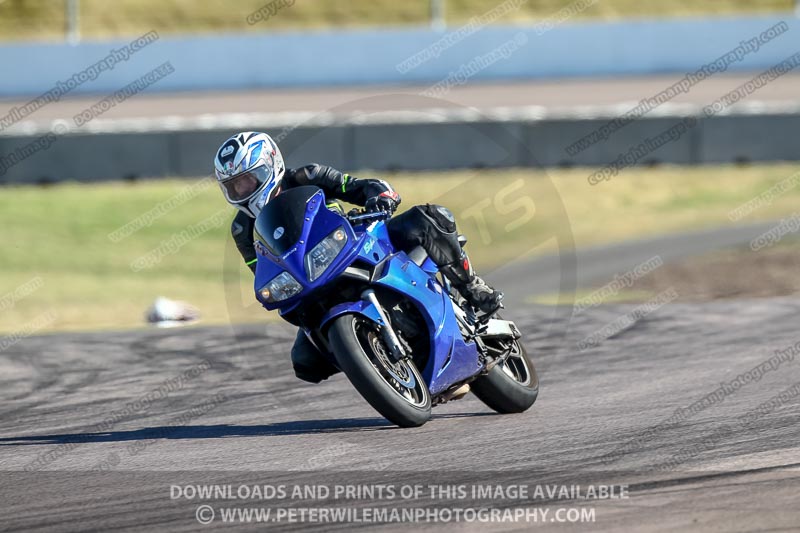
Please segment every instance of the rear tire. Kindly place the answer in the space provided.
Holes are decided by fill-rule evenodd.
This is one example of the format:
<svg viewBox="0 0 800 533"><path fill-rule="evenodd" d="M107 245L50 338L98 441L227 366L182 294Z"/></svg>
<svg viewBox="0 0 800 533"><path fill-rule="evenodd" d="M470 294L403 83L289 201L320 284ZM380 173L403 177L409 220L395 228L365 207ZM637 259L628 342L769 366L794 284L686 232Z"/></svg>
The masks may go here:
<svg viewBox="0 0 800 533"><path fill-rule="evenodd" d="M523 412L531 407L537 399L539 386L538 375L534 366L519 340L514 340L511 348L511 352L506 360L498 363L485 375L478 378L471 383L471 389L478 398L489 407L499 413L506 414Z"/></svg>
<svg viewBox="0 0 800 533"><path fill-rule="evenodd" d="M329 340L339 366L362 397L376 410L388 420L401 427L414 427L421 426L431 418L431 398L427 386L413 362L407 359L393 365L387 356L388 351L375 323L359 315L347 314L335 319L328 331Z"/></svg>

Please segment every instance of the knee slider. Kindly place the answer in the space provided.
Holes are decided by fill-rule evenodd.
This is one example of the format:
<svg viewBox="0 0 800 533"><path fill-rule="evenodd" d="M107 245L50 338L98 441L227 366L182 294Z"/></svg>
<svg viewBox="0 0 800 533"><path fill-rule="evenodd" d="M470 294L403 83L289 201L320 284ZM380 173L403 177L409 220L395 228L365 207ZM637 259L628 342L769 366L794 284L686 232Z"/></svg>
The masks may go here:
<svg viewBox="0 0 800 533"><path fill-rule="evenodd" d="M455 218L452 212L448 209L446 207L434 204L427 204L424 206L420 206L420 209L425 216L425 218L432 222L441 232L451 234L456 232L456 225Z"/></svg>

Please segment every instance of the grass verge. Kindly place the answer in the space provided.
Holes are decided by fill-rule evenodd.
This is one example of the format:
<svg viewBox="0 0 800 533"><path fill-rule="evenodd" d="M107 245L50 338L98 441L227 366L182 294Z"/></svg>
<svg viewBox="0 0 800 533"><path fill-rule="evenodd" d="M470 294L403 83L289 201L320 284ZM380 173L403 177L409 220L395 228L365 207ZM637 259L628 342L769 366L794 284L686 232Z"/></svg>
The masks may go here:
<svg viewBox="0 0 800 533"><path fill-rule="evenodd" d="M276 2L261 22L251 25L247 23L247 16L272 2L265 0L208 0L201 2L193 0L115 0L113 9L108 9L108 0L80 0L80 29L83 36L90 39L120 36L136 36L155 29L161 34L198 33L202 32L281 31L287 29L414 25L423 25L429 23L429 0L398 2L391 0L358 0L354 1L302 0L284 4ZM694 0L604 0L596 2L584 10L574 7L580 4L567 0L529 0L516 9L510 8L495 22L532 23L554 16L562 9L568 9L574 19L616 19L624 17L656 17L753 13L790 12L794 9L792 0L716 0L712 2L698 2ZM0 3L0 40L19 39L63 39L65 23L63 3L50 0L13 0ZM462 25L474 17L480 17L502 3L479 0L446 0L445 16L448 24L454 26ZM276 11L276 5L286 5Z"/></svg>
<svg viewBox="0 0 800 533"><path fill-rule="evenodd" d="M32 323L44 330L121 328L141 325L144 311L157 295L186 300L199 307L206 324L261 320L267 314L252 301L252 277L242 264L228 233L233 210L217 215L227 207L215 184L199 188L193 179L94 184L65 184L48 187L8 187L0 195L0 223L5 231L0 246L0 331L21 332ZM468 250L481 271L522 256L556 252L560 246L589 245L728 224L730 212L800 170L798 165L768 165L747 167L666 167L654 169L631 169L605 183L592 187L587 184L588 169L541 171L521 170L384 175L403 196L402 209L424 202L445 204L455 212L462 231L470 237ZM793 213L800 199L800 187L793 186L740 221L771 220ZM162 215L115 243L108 235L164 203L172 205ZM137 269L131 266L144 255L154 258L150 267ZM37 278L36 289L26 295L16 289ZM43 324L36 319L53 310L55 318ZM183 202L172 201L183 196L191 198Z"/></svg>

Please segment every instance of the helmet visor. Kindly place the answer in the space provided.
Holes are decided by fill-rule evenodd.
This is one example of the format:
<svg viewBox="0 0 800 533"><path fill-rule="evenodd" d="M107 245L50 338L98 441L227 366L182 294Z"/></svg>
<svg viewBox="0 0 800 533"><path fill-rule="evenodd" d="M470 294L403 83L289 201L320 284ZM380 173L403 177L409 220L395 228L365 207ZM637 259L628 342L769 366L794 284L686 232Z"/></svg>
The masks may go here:
<svg viewBox="0 0 800 533"><path fill-rule="evenodd" d="M272 175L272 171L263 165L256 168L233 177L221 183L223 189L228 200L235 203L241 202L250 198Z"/></svg>

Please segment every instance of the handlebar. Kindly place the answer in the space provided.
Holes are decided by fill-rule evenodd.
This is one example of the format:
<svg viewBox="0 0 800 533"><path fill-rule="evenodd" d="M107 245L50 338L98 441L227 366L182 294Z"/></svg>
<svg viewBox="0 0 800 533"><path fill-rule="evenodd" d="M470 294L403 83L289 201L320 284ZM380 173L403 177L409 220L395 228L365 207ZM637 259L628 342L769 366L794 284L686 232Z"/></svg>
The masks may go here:
<svg viewBox="0 0 800 533"><path fill-rule="evenodd" d="M347 213L346 217L351 224L355 224L367 221L378 220L386 220L392 217L392 212L386 211L368 212L356 209L354 209Z"/></svg>

